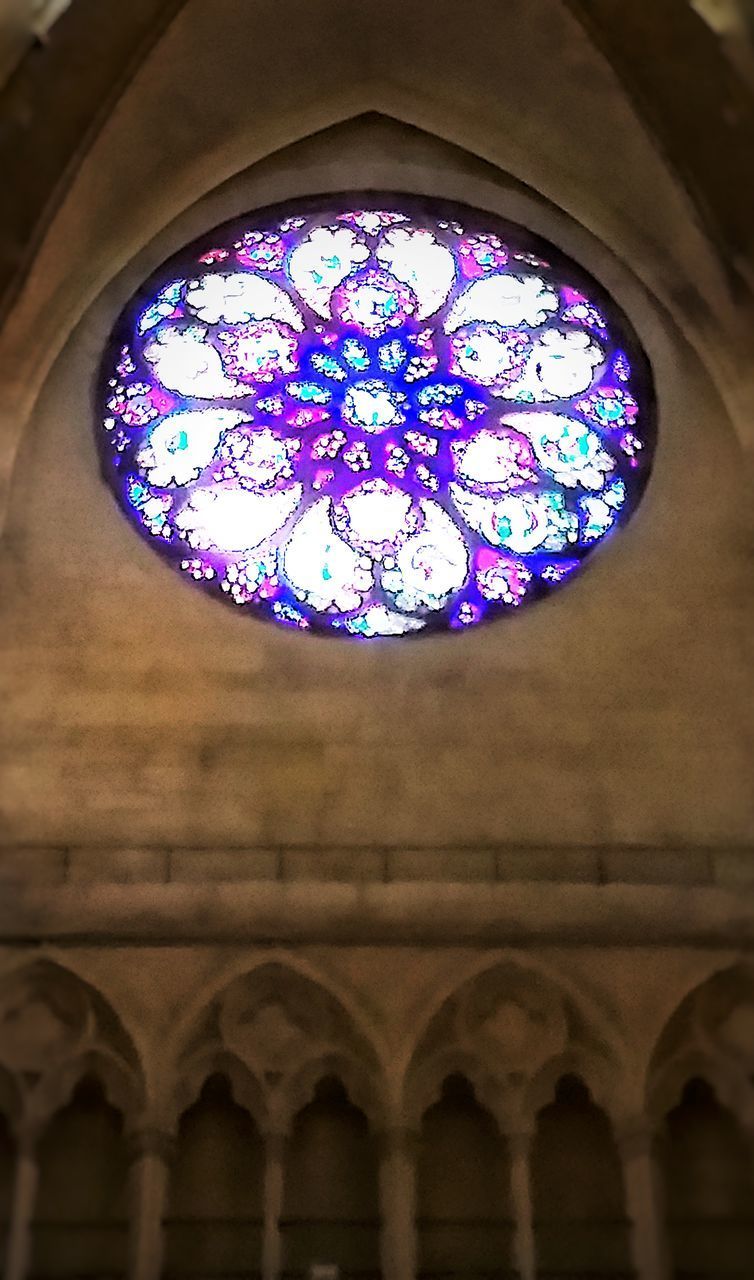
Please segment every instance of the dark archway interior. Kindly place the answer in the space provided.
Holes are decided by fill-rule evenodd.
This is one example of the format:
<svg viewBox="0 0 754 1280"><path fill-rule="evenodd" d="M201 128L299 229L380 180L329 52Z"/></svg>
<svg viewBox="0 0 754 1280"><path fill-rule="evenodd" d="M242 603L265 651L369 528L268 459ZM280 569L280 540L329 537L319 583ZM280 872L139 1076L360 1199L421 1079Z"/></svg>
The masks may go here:
<svg viewBox="0 0 754 1280"><path fill-rule="evenodd" d="M33 1230L32 1276L45 1280L72 1280L85 1277L117 1277L125 1274L127 1250L128 1213L127 1184L128 1162L121 1115L107 1102L100 1081L86 1076L76 1087L69 1103L57 1113L42 1137L39 1149L39 1188Z"/></svg>
<svg viewBox="0 0 754 1280"><path fill-rule="evenodd" d="M532 1153L532 1177L537 1250L543 1274L575 1278L593 1271L603 1277L628 1277L632 1273L620 1161L609 1121L603 1111L595 1105L582 1081L567 1075L557 1085L554 1101L540 1112Z"/></svg>
<svg viewBox="0 0 754 1280"><path fill-rule="evenodd" d="M678 1105L667 1116L665 1133L659 1145L666 1191L669 1235L676 1280L721 1280L726 1276L744 1277L750 1264L743 1260L754 1258L754 1164L751 1144L730 1111L721 1105L710 1083L697 1077L688 1082Z"/></svg>
<svg viewBox="0 0 754 1280"><path fill-rule="evenodd" d="M166 1225L166 1274L173 1277L257 1275L260 1268L263 1208L264 1142L250 1114L233 1099L229 1082L224 1075L213 1075L206 1081L196 1102L184 1113L179 1124Z"/></svg>
<svg viewBox="0 0 754 1280"><path fill-rule="evenodd" d="M313 1099L296 1117L288 1154L282 1227L285 1276L304 1275L313 1261L337 1265L344 1277L369 1276L379 1273L379 1219L376 1145L363 1112L351 1103L341 1082L328 1076L318 1084Z"/></svg>
<svg viewBox="0 0 754 1280"><path fill-rule="evenodd" d="M491 1113L478 1102L470 1082L462 1075L452 1075L444 1081L440 1099L428 1109L422 1120L418 1172L419 1273L426 1277L458 1275L501 1276L512 1275L512 1216L509 1185L509 1163L506 1145Z"/></svg>

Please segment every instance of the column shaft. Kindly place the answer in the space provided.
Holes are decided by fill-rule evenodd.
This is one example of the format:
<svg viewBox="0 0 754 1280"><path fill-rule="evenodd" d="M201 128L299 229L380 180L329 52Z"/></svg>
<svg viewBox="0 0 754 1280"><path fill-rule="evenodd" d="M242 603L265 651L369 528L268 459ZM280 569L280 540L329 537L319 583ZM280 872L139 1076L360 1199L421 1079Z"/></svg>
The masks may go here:
<svg viewBox="0 0 754 1280"><path fill-rule="evenodd" d="M631 1230L632 1258L638 1280L669 1280L669 1257L664 1220L664 1200L659 1173L653 1151L653 1134L643 1126L625 1134L619 1141L623 1170L627 1211Z"/></svg>
<svg viewBox="0 0 754 1280"><path fill-rule="evenodd" d="M170 1139L165 1135L151 1132L131 1137L135 1152L130 1171L130 1197L129 1280L159 1280L162 1273L164 1250L164 1221L168 1188Z"/></svg>
<svg viewBox="0 0 754 1280"><path fill-rule="evenodd" d="M531 1133L509 1135L508 1139L511 1165L510 1176L510 1188L515 1221L514 1242L513 1248L515 1267L520 1280L536 1280L536 1252L533 1225L533 1209L530 1172Z"/></svg>
<svg viewBox="0 0 754 1280"><path fill-rule="evenodd" d="M37 1192L39 1171L34 1148L32 1142L21 1139L18 1148L14 1180L11 1213L4 1271L5 1280L24 1280L28 1273L31 1259L32 1225Z"/></svg>
<svg viewBox="0 0 754 1280"><path fill-rule="evenodd" d="M264 1217L262 1251L262 1280L278 1280L282 1270L282 1239L280 1226L283 1210L284 1182L285 1135L278 1133L268 1133L265 1138L264 1209Z"/></svg>
<svg viewBox="0 0 754 1280"><path fill-rule="evenodd" d="M380 1164L380 1191L382 1274L383 1280L415 1280L417 1269L416 1180L415 1135L408 1131L397 1129L388 1131L384 1136L382 1156Z"/></svg>

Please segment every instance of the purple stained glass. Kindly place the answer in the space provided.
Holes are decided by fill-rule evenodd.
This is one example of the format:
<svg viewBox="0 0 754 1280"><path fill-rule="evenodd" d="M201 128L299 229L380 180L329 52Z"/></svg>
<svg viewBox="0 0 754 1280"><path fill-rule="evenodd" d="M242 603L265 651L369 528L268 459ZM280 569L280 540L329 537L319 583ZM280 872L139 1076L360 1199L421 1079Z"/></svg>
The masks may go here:
<svg viewBox="0 0 754 1280"><path fill-rule="evenodd" d="M467 207L394 196L374 202L363 197L261 212L221 228L169 261L134 297L117 323L104 368L98 413L103 470L120 503L148 540L189 577L239 608L290 626L363 639L469 626L523 606L567 581L596 546L632 515L647 481L654 439L654 407L649 366L625 318L592 279L523 230Z"/></svg>

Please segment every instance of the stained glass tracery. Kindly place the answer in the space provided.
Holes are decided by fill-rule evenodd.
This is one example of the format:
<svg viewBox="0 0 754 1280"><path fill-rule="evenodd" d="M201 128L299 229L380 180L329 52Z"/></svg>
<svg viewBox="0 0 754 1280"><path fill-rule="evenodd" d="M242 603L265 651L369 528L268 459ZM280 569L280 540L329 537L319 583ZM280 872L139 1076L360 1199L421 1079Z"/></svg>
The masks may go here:
<svg viewBox="0 0 754 1280"><path fill-rule="evenodd" d="M468 209L415 210L395 199L378 207L323 209L306 205L298 216L261 216L217 231L212 243L187 248L139 293L120 318L104 373L100 435L104 471L121 504L147 537L185 573L237 605L287 625L366 638L465 627L520 607L570 577L594 547L630 516L646 484L653 442L652 403L645 361L619 312L571 263L557 261L523 232Z"/></svg>

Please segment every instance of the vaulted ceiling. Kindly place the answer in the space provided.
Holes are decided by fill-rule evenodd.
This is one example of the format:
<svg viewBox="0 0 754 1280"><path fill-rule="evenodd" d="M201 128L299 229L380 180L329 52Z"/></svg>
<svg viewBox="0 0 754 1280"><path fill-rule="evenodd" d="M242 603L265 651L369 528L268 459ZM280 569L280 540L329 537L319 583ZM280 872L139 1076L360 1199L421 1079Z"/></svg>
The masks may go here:
<svg viewBox="0 0 754 1280"><path fill-rule="evenodd" d="M754 94L726 58L713 34L686 0L654 0L651 5L626 4L624 0L564 0L613 67L650 133L689 191L708 234L728 271L732 290L742 295L754 279L754 186L749 179L754 147ZM0 94L0 164L4 178L0 190L0 320L18 290L49 218L88 145L140 64L187 0L130 0L127 5L102 5L101 0L74 0L56 24L48 44L30 49Z"/></svg>

